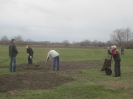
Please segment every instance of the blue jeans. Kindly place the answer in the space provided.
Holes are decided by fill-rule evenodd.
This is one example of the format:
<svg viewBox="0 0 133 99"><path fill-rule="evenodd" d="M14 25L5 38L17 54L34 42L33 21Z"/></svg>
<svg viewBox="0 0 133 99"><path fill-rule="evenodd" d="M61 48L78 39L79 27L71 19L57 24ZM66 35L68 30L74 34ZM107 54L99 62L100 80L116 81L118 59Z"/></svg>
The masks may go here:
<svg viewBox="0 0 133 99"><path fill-rule="evenodd" d="M12 62L13 64L14 62L13 71L16 71L16 57L10 57L10 71L12 71Z"/></svg>
<svg viewBox="0 0 133 99"><path fill-rule="evenodd" d="M59 56L57 56L53 58L53 69L54 71L55 67L57 61L57 70L61 69L60 68Z"/></svg>

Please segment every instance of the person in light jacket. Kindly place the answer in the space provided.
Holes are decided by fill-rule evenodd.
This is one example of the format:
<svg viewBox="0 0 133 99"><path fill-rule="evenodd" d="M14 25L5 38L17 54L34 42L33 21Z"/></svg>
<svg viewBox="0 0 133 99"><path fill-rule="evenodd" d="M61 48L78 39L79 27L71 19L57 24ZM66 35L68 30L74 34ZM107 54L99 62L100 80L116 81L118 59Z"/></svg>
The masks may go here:
<svg viewBox="0 0 133 99"><path fill-rule="evenodd" d="M47 56L46 61L48 61L50 56L53 58L53 62L52 66L53 66L52 70L55 70L55 66L57 61L57 70L61 69L60 68L60 64L59 53L57 51L49 49Z"/></svg>

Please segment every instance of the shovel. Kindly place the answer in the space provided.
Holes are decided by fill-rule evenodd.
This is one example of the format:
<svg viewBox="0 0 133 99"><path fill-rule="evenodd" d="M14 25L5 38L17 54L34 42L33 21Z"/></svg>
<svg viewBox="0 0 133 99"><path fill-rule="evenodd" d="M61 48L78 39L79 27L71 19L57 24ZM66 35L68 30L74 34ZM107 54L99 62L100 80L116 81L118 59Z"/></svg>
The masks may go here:
<svg viewBox="0 0 133 99"><path fill-rule="evenodd" d="M33 61L36 67L37 67L41 66L39 65L31 58Z"/></svg>

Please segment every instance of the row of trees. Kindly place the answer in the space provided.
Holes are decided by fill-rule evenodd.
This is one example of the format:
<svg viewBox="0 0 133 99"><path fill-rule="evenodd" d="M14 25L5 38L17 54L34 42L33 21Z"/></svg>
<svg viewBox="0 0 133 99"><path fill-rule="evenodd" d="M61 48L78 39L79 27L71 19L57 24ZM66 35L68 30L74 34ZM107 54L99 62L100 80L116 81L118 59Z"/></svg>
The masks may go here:
<svg viewBox="0 0 133 99"><path fill-rule="evenodd" d="M2 36L0 40L0 45L9 45L10 44L12 39L15 39L18 45L32 44L35 44L35 41L29 40L31 39L23 40L23 37L19 35L11 38L10 39L5 35L6 36Z"/></svg>
<svg viewBox="0 0 133 99"><path fill-rule="evenodd" d="M64 46L68 47L69 46L78 46L82 47L93 46L105 46L105 43L100 41L98 41L96 40L92 42L88 40L86 40L79 42L75 42L71 43L67 40L65 40L61 42L58 42L44 41L39 42L41 41L33 41L29 39L27 40L23 40L22 36L18 35L19 36L15 36L14 38L16 41L18 45L36 45L51 46ZM0 45L9 45L11 42L12 37L10 40L5 34L5 36L1 37L0 41Z"/></svg>
<svg viewBox="0 0 133 99"><path fill-rule="evenodd" d="M86 40L79 42L75 42L71 43L70 44L68 40L65 40L61 42L56 42L44 41L40 42L36 41L33 41L29 39L27 40L23 40L22 36L19 35L14 37L14 38L17 42L17 44L22 45L42 45L46 46L49 45L53 46L51 45L62 46L78 46L82 47L95 46L101 47L106 46L112 46L110 45L114 44L120 47L123 46L129 48L131 48L133 45L133 31L132 33L131 29L127 28L126 29L122 28L123 29L117 29L114 31L113 32L110 36L110 40L106 42L103 42L95 40L94 41ZM0 43L2 45L6 45L10 44L12 37L10 40L6 35L2 37L1 36Z"/></svg>

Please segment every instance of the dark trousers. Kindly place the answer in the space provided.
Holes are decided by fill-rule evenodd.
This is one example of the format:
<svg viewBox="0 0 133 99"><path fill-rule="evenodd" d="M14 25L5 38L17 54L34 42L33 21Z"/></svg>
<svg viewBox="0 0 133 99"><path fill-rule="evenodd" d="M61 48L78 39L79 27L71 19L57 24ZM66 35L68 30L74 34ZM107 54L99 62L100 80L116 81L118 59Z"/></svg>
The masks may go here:
<svg viewBox="0 0 133 99"><path fill-rule="evenodd" d="M32 58L31 60L30 56L28 56L28 64L32 64ZM33 59L33 56L32 57Z"/></svg>
<svg viewBox="0 0 133 99"><path fill-rule="evenodd" d="M124 55L124 51L122 49L121 51L121 55Z"/></svg>
<svg viewBox="0 0 133 99"><path fill-rule="evenodd" d="M115 60L115 64L114 69L115 73L115 77L121 76L120 64L120 60Z"/></svg>
<svg viewBox="0 0 133 99"><path fill-rule="evenodd" d="M57 56L53 58L53 69L54 71L55 67L57 61L57 69L58 71L60 67L59 56Z"/></svg>

